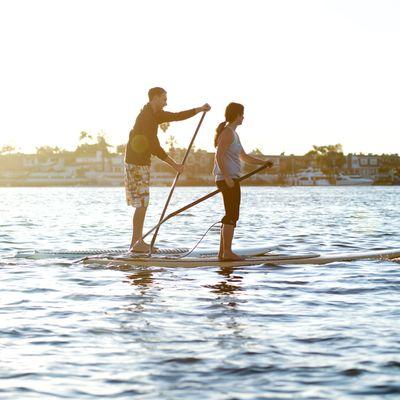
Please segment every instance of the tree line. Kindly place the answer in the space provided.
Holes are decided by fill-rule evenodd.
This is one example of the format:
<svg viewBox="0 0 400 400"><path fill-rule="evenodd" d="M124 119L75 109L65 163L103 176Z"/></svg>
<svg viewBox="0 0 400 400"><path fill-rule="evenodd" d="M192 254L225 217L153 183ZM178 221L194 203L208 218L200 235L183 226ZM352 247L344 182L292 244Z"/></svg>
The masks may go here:
<svg viewBox="0 0 400 400"><path fill-rule="evenodd" d="M297 162L298 156L281 154L282 158L286 160L281 167L281 172L288 175L296 173L305 166L312 165L318 168L324 173L328 175L334 175L346 165L346 158L341 144L319 146L313 145L311 150L301 156L302 162ZM43 159L59 155L72 156L92 156L100 150L104 158L112 154L119 154L123 155L125 152L126 144L122 144L115 146L115 153L110 151L114 146L109 143L104 132L93 135L83 130L79 135L78 144L75 150L72 152L57 147L47 146L41 146L36 148L36 154ZM400 175L400 157L396 154L383 154L379 156L379 172L385 173L393 171ZM177 141L173 135L169 135L166 139L167 150L172 154L176 148ZM11 155L16 153L16 148L10 145L6 145L0 148L0 155ZM262 156L262 152L258 147L251 152L255 155ZM164 133L168 130L170 124L166 123L160 126Z"/></svg>

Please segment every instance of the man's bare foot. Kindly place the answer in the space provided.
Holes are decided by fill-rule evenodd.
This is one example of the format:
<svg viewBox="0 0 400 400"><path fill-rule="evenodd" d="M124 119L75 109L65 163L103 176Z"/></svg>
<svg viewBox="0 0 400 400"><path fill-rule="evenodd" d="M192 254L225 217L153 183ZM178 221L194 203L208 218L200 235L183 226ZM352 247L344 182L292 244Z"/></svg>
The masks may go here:
<svg viewBox="0 0 400 400"><path fill-rule="evenodd" d="M245 260L245 258L238 255L232 252L228 252L230 253L225 253L221 256L223 257L218 256L219 261L241 261Z"/></svg>
<svg viewBox="0 0 400 400"><path fill-rule="evenodd" d="M144 240L138 240L129 250L130 252L139 253L148 253L150 249L150 245L143 241ZM157 250L157 247L153 247L153 252Z"/></svg>

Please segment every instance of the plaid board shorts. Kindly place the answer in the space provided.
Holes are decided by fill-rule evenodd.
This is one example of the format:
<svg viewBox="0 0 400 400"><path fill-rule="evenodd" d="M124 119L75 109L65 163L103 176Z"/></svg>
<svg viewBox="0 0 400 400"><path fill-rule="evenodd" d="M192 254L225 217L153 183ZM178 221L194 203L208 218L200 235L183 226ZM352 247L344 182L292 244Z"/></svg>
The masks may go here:
<svg viewBox="0 0 400 400"><path fill-rule="evenodd" d="M127 204L134 207L147 207L149 203L149 192L150 170L150 166L144 165L137 165L125 163L125 174L124 178L126 197Z"/></svg>

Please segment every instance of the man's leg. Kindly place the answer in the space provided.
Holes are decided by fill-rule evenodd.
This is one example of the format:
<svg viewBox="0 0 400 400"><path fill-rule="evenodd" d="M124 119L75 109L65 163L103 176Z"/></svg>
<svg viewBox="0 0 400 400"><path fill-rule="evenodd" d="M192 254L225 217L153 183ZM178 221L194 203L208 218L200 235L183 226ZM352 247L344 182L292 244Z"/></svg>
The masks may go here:
<svg viewBox="0 0 400 400"><path fill-rule="evenodd" d="M149 250L149 245L143 241L143 227L147 209L147 207L136 207L133 217L133 230L130 251L145 252Z"/></svg>
<svg viewBox="0 0 400 400"><path fill-rule="evenodd" d="M129 164L125 164L125 183L127 204L134 207L135 209L132 221L132 235L130 247L130 251L137 252L149 252L149 245L144 242L143 237L143 230L144 222L149 201L149 192L150 170L150 166L140 166Z"/></svg>

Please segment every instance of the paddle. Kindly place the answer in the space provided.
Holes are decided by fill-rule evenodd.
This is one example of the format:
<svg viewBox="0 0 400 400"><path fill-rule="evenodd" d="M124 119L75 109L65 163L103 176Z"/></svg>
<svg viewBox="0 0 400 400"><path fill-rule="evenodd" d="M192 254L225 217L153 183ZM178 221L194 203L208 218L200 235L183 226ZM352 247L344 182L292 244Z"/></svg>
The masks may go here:
<svg viewBox="0 0 400 400"><path fill-rule="evenodd" d="M221 191L217 189L187 205L171 213L164 218L160 218L159 223L155 226L144 235L143 238L147 237L150 234L155 230L158 232L159 227L165 222L173 217L190 208L212 197ZM267 163L258 168L244 175L237 180L242 181L263 170L267 168L271 168L273 164L270 162L265 162Z"/></svg>
<svg viewBox="0 0 400 400"><path fill-rule="evenodd" d="M176 185L180 175L179 171L175 177L168 197L158 223L155 228L155 232L151 241L150 246L149 255L152 255L152 250L154 246L158 232L165 214L171 198ZM206 114L206 111L204 111L199 122L194 134L190 142L183 159L181 164L184 165L189 154L192 146L199 130ZM149 231L145 236L149 233Z"/></svg>

